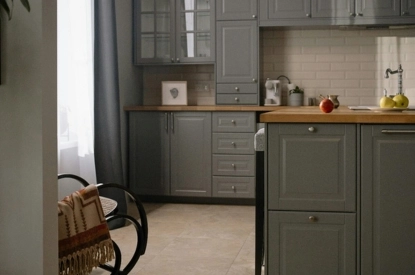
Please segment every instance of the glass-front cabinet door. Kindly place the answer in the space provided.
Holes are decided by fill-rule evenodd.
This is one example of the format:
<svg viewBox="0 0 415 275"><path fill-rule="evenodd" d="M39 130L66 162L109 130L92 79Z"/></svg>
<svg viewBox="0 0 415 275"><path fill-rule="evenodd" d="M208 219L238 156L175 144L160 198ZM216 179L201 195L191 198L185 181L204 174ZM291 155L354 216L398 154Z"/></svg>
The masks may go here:
<svg viewBox="0 0 415 275"><path fill-rule="evenodd" d="M177 10L178 20L177 21L176 62L193 62L214 61L214 37L215 25L214 16L215 6L214 8L215 0L179 0L177 3Z"/></svg>
<svg viewBox="0 0 415 275"><path fill-rule="evenodd" d="M215 0L134 0L134 36L135 64L170 63L175 64L185 62L189 63L214 61L214 27L215 21L214 16Z"/></svg>

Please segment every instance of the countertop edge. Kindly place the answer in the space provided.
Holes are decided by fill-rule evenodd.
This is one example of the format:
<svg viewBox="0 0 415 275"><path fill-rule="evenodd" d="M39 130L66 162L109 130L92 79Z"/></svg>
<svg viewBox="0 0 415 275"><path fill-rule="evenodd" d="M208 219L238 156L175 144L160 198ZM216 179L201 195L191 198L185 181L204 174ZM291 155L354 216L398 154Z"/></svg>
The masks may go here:
<svg viewBox="0 0 415 275"><path fill-rule="evenodd" d="M265 112L274 111L280 108L284 108L284 106L267 106L237 105L233 106L229 105L201 105L195 106L173 105L163 106L123 106L123 110L127 112L142 111L246 111Z"/></svg>

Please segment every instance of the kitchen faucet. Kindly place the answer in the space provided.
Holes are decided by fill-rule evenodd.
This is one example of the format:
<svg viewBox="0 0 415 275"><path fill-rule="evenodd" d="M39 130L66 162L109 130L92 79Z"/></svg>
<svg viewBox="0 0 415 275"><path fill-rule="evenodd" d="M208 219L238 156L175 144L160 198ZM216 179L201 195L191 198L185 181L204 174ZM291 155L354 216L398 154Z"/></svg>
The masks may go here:
<svg viewBox="0 0 415 275"><path fill-rule="evenodd" d="M394 74L398 73L398 94L402 94L402 74L403 70L401 64L400 64L398 69L394 71L392 71L389 67L386 71L385 74L385 78L389 78L389 74Z"/></svg>

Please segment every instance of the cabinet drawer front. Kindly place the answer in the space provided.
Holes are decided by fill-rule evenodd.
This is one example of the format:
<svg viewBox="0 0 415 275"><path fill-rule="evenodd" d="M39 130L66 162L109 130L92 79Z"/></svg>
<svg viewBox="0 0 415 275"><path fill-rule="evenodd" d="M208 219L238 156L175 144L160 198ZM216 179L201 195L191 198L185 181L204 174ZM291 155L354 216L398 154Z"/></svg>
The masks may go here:
<svg viewBox="0 0 415 275"><path fill-rule="evenodd" d="M258 95L256 94L217 94L216 99L217 97L217 104L219 105L223 104L230 105L257 105L258 103Z"/></svg>
<svg viewBox="0 0 415 275"><path fill-rule="evenodd" d="M284 274L356 274L356 215L351 213L298 212L268 211L268 225L266 231L268 235L268 250L266 262L269 275Z"/></svg>
<svg viewBox="0 0 415 275"><path fill-rule="evenodd" d="M237 132L254 133L256 127L255 116L255 112L213 112L213 132Z"/></svg>
<svg viewBox="0 0 415 275"><path fill-rule="evenodd" d="M333 211L356 211L357 170L356 166L357 146L356 125L350 124L326 125L318 124L313 126L316 130L308 132L309 125L285 124L268 124L267 132L268 146L268 200L269 208L275 210Z"/></svg>
<svg viewBox="0 0 415 275"><path fill-rule="evenodd" d="M241 94L254 94L256 95L258 89L258 85L255 83L251 84L218 84L217 87L217 91L215 91L219 94L236 94L234 95Z"/></svg>
<svg viewBox="0 0 415 275"><path fill-rule="evenodd" d="M213 175L234 176L255 176L255 155L213 155Z"/></svg>
<svg viewBox="0 0 415 275"><path fill-rule="evenodd" d="M213 133L213 153L220 154L254 154L254 133Z"/></svg>
<svg viewBox="0 0 415 275"><path fill-rule="evenodd" d="M213 176L213 186L212 197L225 197L246 198L255 198L255 177L227 177Z"/></svg>

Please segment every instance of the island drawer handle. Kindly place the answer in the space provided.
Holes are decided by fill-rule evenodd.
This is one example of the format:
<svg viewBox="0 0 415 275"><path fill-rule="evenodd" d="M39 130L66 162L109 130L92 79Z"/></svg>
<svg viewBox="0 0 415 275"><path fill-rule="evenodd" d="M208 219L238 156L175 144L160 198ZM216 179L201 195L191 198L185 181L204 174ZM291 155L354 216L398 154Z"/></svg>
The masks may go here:
<svg viewBox="0 0 415 275"><path fill-rule="evenodd" d="M380 133L389 134L415 134L415 130L396 130L384 129L380 131L382 132Z"/></svg>

